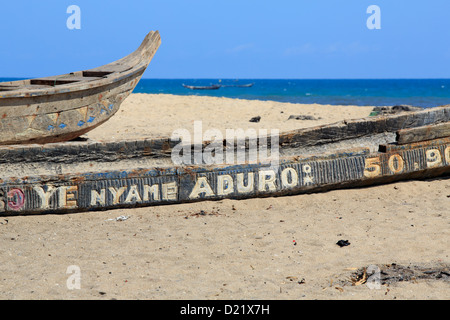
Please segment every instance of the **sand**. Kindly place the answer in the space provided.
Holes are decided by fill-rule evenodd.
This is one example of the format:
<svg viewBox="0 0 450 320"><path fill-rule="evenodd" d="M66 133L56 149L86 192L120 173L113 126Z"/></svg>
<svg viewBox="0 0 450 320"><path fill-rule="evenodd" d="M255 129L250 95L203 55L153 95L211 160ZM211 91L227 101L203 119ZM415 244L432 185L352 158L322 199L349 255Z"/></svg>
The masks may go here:
<svg viewBox="0 0 450 320"><path fill-rule="evenodd" d="M126 100L116 115L99 128L88 133L86 137L96 140L105 140L124 139L137 136L154 137L170 137L176 129L185 129L194 134L194 122L201 122L203 130L218 129L225 135L226 129L245 129L252 128L257 130L265 129L269 132L274 129L286 131L313 126L326 124L346 119L368 117L373 107L336 106L315 104L305 105L267 101L246 100L211 97L163 95L133 94ZM291 115L303 115L313 117L318 120L288 120ZM261 117L260 122L249 122L253 117Z"/></svg>
<svg viewBox="0 0 450 320"><path fill-rule="evenodd" d="M0 299L150 299L154 300L203 299L209 300L238 299L300 300L308 299L450 299L450 285L445 276L449 265L450 179L446 177L432 180L402 182L365 188L338 190L315 194L261 199L212 201L188 204L60 215L0 217ZM193 130L193 120L202 120L203 129L258 128L288 130L369 115L371 107L305 105L217 98L134 94L127 99L118 113L107 123L86 135L89 139L104 140L131 137L139 135L152 137L169 135L177 128ZM445 271L440 279L418 279L391 282L374 289L370 282L353 285L350 279L358 269L371 266L385 267L393 264L414 267L422 266ZM313 115L318 120L287 120L290 115ZM348 240L350 245L341 247L336 244L340 240ZM248 122L254 116L262 116L259 123Z"/></svg>

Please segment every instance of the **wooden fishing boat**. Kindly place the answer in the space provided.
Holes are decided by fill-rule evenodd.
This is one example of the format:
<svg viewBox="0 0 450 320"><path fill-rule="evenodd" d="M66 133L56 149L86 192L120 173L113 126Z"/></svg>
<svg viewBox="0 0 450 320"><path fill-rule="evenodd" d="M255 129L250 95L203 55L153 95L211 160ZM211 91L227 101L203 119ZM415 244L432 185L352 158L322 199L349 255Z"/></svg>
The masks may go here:
<svg viewBox="0 0 450 320"><path fill-rule="evenodd" d="M253 87L254 85L254 83L250 83L246 84L236 84L226 85L222 85L222 87L235 87L246 88Z"/></svg>
<svg viewBox="0 0 450 320"><path fill-rule="evenodd" d="M2 215L80 212L85 211L194 202L194 201L280 196L322 191L339 188L352 188L409 179L419 179L450 175L450 105L417 111L383 115L353 120L346 120L331 124L281 133L277 136L267 136L242 138L205 142L200 146L168 138L102 142L92 141L75 141L42 145L17 145L0 147L0 211ZM251 158L254 147L267 147L271 156L277 154L277 162ZM226 163L216 165L208 160L213 144L215 157L222 151L227 154ZM246 156L243 161L238 157L239 151Z"/></svg>
<svg viewBox="0 0 450 320"><path fill-rule="evenodd" d="M159 33L155 31L148 34L138 49L130 55L112 63L93 69L56 76L26 80L0 83L0 129L2 133L0 137L0 145L58 142L72 140L102 124L115 114L124 100L133 90L151 61L161 42Z"/></svg>
<svg viewBox="0 0 450 320"><path fill-rule="evenodd" d="M201 86L195 86L187 85L183 84L183 87L193 90L216 90L221 88L223 86L219 85Z"/></svg>

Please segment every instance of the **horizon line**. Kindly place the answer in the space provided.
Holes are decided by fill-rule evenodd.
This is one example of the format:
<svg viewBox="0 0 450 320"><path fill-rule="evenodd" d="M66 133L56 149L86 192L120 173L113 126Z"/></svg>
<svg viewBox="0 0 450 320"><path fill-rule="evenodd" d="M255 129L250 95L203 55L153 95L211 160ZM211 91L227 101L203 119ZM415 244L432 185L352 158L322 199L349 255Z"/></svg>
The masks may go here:
<svg viewBox="0 0 450 320"><path fill-rule="evenodd" d="M200 77L196 78L180 77L176 77L172 78L168 77L142 77L141 80L231 80L235 81L246 80L450 80L450 78L431 77L427 78L426 77L410 78L404 78L400 77L398 78L394 77L390 78L389 77L385 78L384 77L376 78L269 78L234 78L222 77L224 78L216 77ZM38 77L18 77L0 76L0 79L23 79L23 80L40 78Z"/></svg>
<svg viewBox="0 0 450 320"><path fill-rule="evenodd" d="M438 78L440 77L432 78L374 78L226 78L214 77L208 78L204 77L198 78L187 78L183 77L171 78L162 77L146 78L143 77L142 80L213 80L255 80L450 80L450 78Z"/></svg>

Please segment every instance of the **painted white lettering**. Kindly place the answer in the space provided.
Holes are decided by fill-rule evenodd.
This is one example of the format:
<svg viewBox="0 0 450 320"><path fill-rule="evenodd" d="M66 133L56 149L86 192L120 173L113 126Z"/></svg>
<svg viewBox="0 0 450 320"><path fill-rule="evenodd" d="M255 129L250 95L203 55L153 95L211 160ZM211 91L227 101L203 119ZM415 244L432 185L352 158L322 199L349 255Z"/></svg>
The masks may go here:
<svg viewBox="0 0 450 320"><path fill-rule="evenodd" d="M233 178L229 175L218 175L217 178L217 194L220 195L226 195L234 192Z"/></svg>
<svg viewBox="0 0 450 320"><path fill-rule="evenodd" d="M237 189L238 193L248 193L254 190L254 173L252 172L248 172L247 175L247 185L244 184L244 173L238 173L237 176Z"/></svg>
<svg viewBox="0 0 450 320"><path fill-rule="evenodd" d="M374 157L376 158L369 158L365 160L365 163L364 176L368 178L372 178L377 176L381 174L381 170L380 159L379 157Z"/></svg>
<svg viewBox="0 0 450 320"><path fill-rule="evenodd" d="M261 170L263 171L259 171L259 179L258 190L262 192L267 191L275 191L276 189L275 181L276 177L275 171L271 170Z"/></svg>
<svg viewBox="0 0 450 320"><path fill-rule="evenodd" d="M296 170L292 168L287 168L283 170L281 176L282 184L283 188L292 188L298 185L298 174Z"/></svg>
<svg viewBox="0 0 450 320"><path fill-rule="evenodd" d="M313 177L311 176L312 170L311 166L306 164L307 165L303 165L302 170L305 175L303 177L303 181L305 185L308 184L314 184Z"/></svg>
<svg viewBox="0 0 450 320"><path fill-rule="evenodd" d="M77 197L76 193L78 192L78 186L63 186L58 188L59 192L59 206L62 208L66 208L68 209L73 208L77 208Z"/></svg>
<svg viewBox="0 0 450 320"><path fill-rule="evenodd" d="M34 191L35 190L39 197L41 201L41 209L49 209L50 205L49 203L50 201L50 197L55 193L57 189L54 187L50 185L47 185L47 191L43 191L45 190L41 187L33 187Z"/></svg>
<svg viewBox="0 0 450 320"><path fill-rule="evenodd" d="M157 184L152 186L144 185L144 188L143 201L149 201L152 199L156 201L159 201L160 199L159 188L159 184L158 186Z"/></svg>
<svg viewBox="0 0 450 320"><path fill-rule="evenodd" d="M178 189L177 182L173 182L169 183L166 183L162 185L162 188L163 200L172 201L177 200L178 198Z"/></svg>
<svg viewBox="0 0 450 320"><path fill-rule="evenodd" d="M398 154L395 154L391 156L388 161L388 166L392 173L396 174L402 172L404 168L404 161L402 157Z"/></svg>
<svg viewBox="0 0 450 320"><path fill-rule="evenodd" d="M139 202L143 201L141 199L141 197L137 189L137 185L132 185L125 200L125 203Z"/></svg>
<svg viewBox="0 0 450 320"><path fill-rule="evenodd" d="M445 160L447 164L450 164L450 146L447 146L444 152Z"/></svg>
<svg viewBox="0 0 450 320"><path fill-rule="evenodd" d="M442 159L440 151L437 149L431 149L426 151L426 154L427 168L432 168L440 166L442 163Z"/></svg>
<svg viewBox="0 0 450 320"><path fill-rule="evenodd" d="M96 206L98 203L100 206L104 206L106 203L106 191L105 189L101 189L100 194L99 192L95 190L91 190L91 198L90 205L92 206Z"/></svg>
<svg viewBox="0 0 450 320"><path fill-rule="evenodd" d="M197 180L195 185L189 197L189 198L194 199L199 198L200 194L204 193L205 197L213 196L215 194L214 193L211 187L208 182L206 177L199 177Z"/></svg>
<svg viewBox="0 0 450 320"><path fill-rule="evenodd" d="M114 205L119 203L120 199L120 198L122 195L127 189L127 187L125 186L118 189L117 189L113 187L109 187L108 189L112 195L113 197L113 203Z"/></svg>

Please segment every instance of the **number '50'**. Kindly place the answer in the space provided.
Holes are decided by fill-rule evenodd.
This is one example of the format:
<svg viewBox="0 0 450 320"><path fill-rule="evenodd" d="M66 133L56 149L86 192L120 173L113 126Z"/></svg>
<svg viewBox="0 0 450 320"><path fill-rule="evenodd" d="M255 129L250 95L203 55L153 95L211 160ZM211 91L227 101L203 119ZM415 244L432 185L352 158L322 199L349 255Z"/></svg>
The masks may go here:
<svg viewBox="0 0 450 320"><path fill-rule="evenodd" d="M382 174L381 169L381 162L380 157L375 157L366 159L365 163L364 176L370 178L378 176ZM426 168L432 168L441 166L443 161L441 153L438 149L429 149L425 151L426 159ZM393 174L397 174L402 172L405 168L405 162L403 158L398 154L393 154L389 159L387 163L389 169ZM450 146L447 146L444 152L445 161L450 165ZM418 171L418 163L414 163L414 169Z"/></svg>

